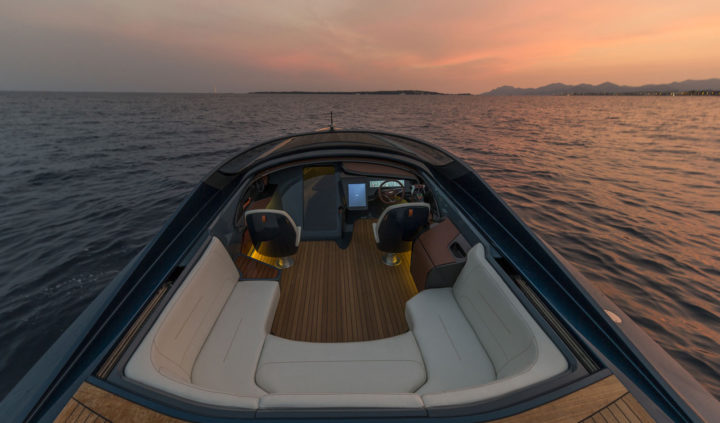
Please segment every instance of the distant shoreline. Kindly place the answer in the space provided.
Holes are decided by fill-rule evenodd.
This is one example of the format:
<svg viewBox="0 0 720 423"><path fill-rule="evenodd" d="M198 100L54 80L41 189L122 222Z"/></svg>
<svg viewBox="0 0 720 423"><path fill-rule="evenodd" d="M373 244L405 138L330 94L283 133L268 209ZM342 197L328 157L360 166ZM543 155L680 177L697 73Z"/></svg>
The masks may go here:
<svg viewBox="0 0 720 423"><path fill-rule="evenodd" d="M248 94L300 94L323 95L472 95L468 93L456 94L450 94L431 91L415 90L389 90L385 91L265 91L251 92Z"/></svg>
<svg viewBox="0 0 720 423"><path fill-rule="evenodd" d="M560 96L720 96L720 91L714 90L697 90L695 91L668 91L646 92L595 93L589 92L547 93L505 94L494 94L491 96L526 96L530 97L553 96L557 97ZM260 91L256 92L250 92L247 94L282 95L409 95L450 96L490 96L487 94L472 94L468 93L456 94L452 94L424 91L329 91L325 92L309 91Z"/></svg>
<svg viewBox="0 0 720 423"><path fill-rule="evenodd" d="M720 96L720 90L709 89L705 90L670 91L642 91L620 92L574 92L570 91L556 92L537 92L537 89L517 89L513 92L499 92L475 94L467 93L452 94L428 91L411 91L407 90L389 91L267 91L245 92L175 92L153 91L73 91L51 90L0 90L0 94L77 94L100 95L106 94L129 95L263 95L384 95L388 96L397 95L426 96L483 96L514 97L548 97L571 96L676 96L684 97L691 96L711 96L716 97Z"/></svg>

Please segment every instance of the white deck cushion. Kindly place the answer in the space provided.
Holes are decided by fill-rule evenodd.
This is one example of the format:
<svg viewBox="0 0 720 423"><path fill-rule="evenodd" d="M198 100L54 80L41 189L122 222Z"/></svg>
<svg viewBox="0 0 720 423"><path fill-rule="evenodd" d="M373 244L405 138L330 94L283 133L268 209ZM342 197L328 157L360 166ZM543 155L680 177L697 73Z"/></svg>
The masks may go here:
<svg viewBox="0 0 720 423"><path fill-rule="evenodd" d="M564 372L568 365L564 357L485 258L482 244L477 244L468 252L467 261L452 290L457 305L473 329L487 354L482 360L490 359L496 375L496 381L478 380L476 386L466 387L439 384L437 388L429 389L421 388L423 401L428 408L455 405L480 401L524 388ZM444 297L410 312L414 320L413 332L423 331L414 315L433 312L432 307L451 308L453 304ZM420 342L421 351L426 359L430 383L434 364L426 358L425 343ZM426 290L430 296L447 297L447 289Z"/></svg>
<svg viewBox="0 0 720 423"><path fill-rule="evenodd" d="M152 342L157 332L159 325L155 325L148 333L127 364L124 370L124 375L128 378L155 389L205 404L253 409L258 408L258 398L254 396L241 397L200 387L191 383L171 378L159 372L150 359Z"/></svg>
<svg viewBox="0 0 720 423"><path fill-rule="evenodd" d="M264 338L273 316L279 293L277 281L259 281L237 282L238 273L229 255L220 241L214 237L206 250L182 283L128 362L124 370L125 376L150 387L202 403L242 408L257 409L259 396L265 394L253 382L255 366ZM223 351L227 356L212 362Z"/></svg>
<svg viewBox="0 0 720 423"><path fill-rule="evenodd" d="M269 335L265 342L256 373L257 385L271 393L300 393L304 394L321 393L347 394L354 393L372 394L391 393L412 393L426 381L425 367L413 335L408 332L394 337L371 341L338 343L317 343L294 341Z"/></svg>
<svg viewBox="0 0 720 423"><path fill-rule="evenodd" d="M195 265L158 320L159 329L154 339L151 354L153 363L159 372L175 380L190 383L193 365L206 339L238 280L239 274L232 260L222 244L217 238L213 238L201 258Z"/></svg>
<svg viewBox="0 0 720 423"><path fill-rule="evenodd" d="M265 338L269 333L279 296L278 282L272 281L244 281L237 284L197 358L192 373L192 383L218 391L244 395L262 396L266 393L255 384L255 371Z"/></svg>
<svg viewBox="0 0 720 423"><path fill-rule="evenodd" d="M416 394L402 393L387 393L383 394L270 394L261 398L259 404L259 409L285 409L308 408L314 407L319 408L401 408L409 409L422 408L423 404L420 396Z"/></svg>
<svg viewBox="0 0 720 423"><path fill-rule="evenodd" d="M468 259L453 287L453 292L458 305L474 330L493 363L498 380L521 372L535 364L538 353L537 336L545 335L495 270L485 258L483 244L476 244L468 254Z"/></svg>
<svg viewBox="0 0 720 423"><path fill-rule="evenodd" d="M422 291L406 303L405 315L420 348L426 366L427 382L416 392L420 394L474 386L495 380L495 371L491 361L453 297L452 288L443 288Z"/></svg>

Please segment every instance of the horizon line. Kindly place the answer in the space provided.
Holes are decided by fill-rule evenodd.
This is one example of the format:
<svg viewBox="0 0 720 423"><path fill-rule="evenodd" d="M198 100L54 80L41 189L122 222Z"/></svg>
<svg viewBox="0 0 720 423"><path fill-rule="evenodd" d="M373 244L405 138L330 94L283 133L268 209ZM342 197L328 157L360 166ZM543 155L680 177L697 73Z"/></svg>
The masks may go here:
<svg viewBox="0 0 720 423"><path fill-rule="evenodd" d="M287 90L264 90L242 91L216 91L215 86L211 89L200 91L134 90L118 90L110 89L106 90L84 89L4 89L0 88L0 93L47 93L102 94L179 94L183 95L194 94L230 94L234 95L253 94L327 94L346 95L384 93L383 95L394 95L388 93L406 93L411 92L441 95L466 95L481 96L500 88L510 87L525 90L532 90L553 85L565 85L570 87L583 85L596 86L611 84L621 87L636 88L647 86L658 86L689 82L702 81L720 80L720 76L711 78L676 80L664 83L644 83L640 85L628 85L615 83L608 80L604 82L596 84L587 83L569 84L562 82L554 82L530 88L520 87L507 84L499 85L494 88L480 93L464 92L456 92L452 93L423 89L395 89L373 90L301 90L297 89Z"/></svg>

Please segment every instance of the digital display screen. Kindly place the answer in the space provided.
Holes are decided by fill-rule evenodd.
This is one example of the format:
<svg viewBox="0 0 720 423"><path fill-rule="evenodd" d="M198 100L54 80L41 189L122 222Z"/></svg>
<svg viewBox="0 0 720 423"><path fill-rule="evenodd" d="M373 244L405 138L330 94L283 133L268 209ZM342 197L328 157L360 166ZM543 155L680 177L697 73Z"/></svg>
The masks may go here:
<svg viewBox="0 0 720 423"><path fill-rule="evenodd" d="M350 183L347 185L348 195L348 209L367 209L367 204L366 183Z"/></svg>
<svg viewBox="0 0 720 423"><path fill-rule="evenodd" d="M371 180L369 183L369 187L372 188L377 188L381 186L385 181L386 180ZM399 186L398 183L394 182L390 182L384 185L389 188L391 187L395 187ZM399 180L400 184L405 187L405 180Z"/></svg>

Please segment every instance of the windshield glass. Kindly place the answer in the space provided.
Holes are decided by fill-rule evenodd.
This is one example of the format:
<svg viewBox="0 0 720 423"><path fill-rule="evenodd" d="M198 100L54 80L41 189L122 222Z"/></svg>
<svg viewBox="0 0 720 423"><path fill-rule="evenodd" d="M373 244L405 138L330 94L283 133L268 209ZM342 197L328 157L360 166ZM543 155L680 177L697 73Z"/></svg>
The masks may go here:
<svg viewBox="0 0 720 423"><path fill-rule="evenodd" d="M423 142L389 134L368 132L338 131L306 134L275 140L269 143L264 143L249 149L227 162L219 171L228 174L240 172L245 167L254 161L267 157L284 155L302 150L322 148L363 148L380 149L404 153L424 161L435 166L441 166L451 163L454 159L441 150Z"/></svg>

